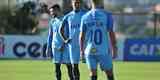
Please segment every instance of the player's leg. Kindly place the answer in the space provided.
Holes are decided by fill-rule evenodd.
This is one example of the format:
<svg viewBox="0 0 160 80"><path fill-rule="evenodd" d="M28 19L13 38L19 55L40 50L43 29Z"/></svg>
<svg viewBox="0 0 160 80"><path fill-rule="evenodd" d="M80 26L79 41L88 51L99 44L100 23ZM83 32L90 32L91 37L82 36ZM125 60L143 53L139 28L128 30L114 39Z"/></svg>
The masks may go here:
<svg viewBox="0 0 160 80"><path fill-rule="evenodd" d="M74 79L75 80L80 80L80 75L79 68L79 64L72 64L73 71Z"/></svg>
<svg viewBox="0 0 160 80"><path fill-rule="evenodd" d="M70 60L69 51L68 47L65 47L62 60L64 64L66 64L67 69L68 71L68 75L70 80L74 80L73 74L72 70L73 72L72 67L72 65Z"/></svg>
<svg viewBox="0 0 160 80"><path fill-rule="evenodd" d="M72 80L80 80L80 76L79 67L79 63L78 65L79 60L78 63L76 59L72 57L71 60L72 68L72 72L74 79Z"/></svg>
<svg viewBox="0 0 160 80"><path fill-rule="evenodd" d="M73 72L72 67L72 65L70 60L69 49L67 45L66 45L64 49L63 54L62 63L63 61L64 65L65 63L68 71L68 75L70 80L74 80L73 74L72 70Z"/></svg>
<svg viewBox="0 0 160 80"><path fill-rule="evenodd" d="M74 80L73 71L72 73L73 69L72 71L72 65L70 64L66 64L68 71L68 75L70 80Z"/></svg>
<svg viewBox="0 0 160 80"><path fill-rule="evenodd" d="M90 74L91 80L97 80L97 70L96 69L92 69Z"/></svg>
<svg viewBox="0 0 160 80"><path fill-rule="evenodd" d="M96 55L87 55L86 57L86 61L89 69L90 71L90 79L93 80L97 80L97 64Z"/></svg>
<svg viewBox="0 0 160 80"><path fill-rule="evenodd" d="M53 48L52 51L53 49L53 61L55 64L55 72L54 70L55 74L56 80L61 80L61 68L60 70L61 64L61 51L60 53L57 49Z"/></svg>
<svg viewBox="0 0 160 80"><path fill-rule="evenodd" d="M76 55L70 55L71 57L72 70L74 78L74 80L80 80L80 76L79 67L79 63L78 65L79 61L77 57L76 59Z"/></svg>
<svg viewBox="0 0 160 80"><path fill-rule="evenodd" d="M61 80L61 68L60 70L61 64L59 63L55 63L55 70L56 80Z"/></svg>
<svg viewBox="0 0 160 80"><path fill-rule="evenodd" d="M98 59L99 57L99 60L101 69L104 71L108 79L109 80L114 80L113 69L112 58L110 54L106 54L104 55L99 55Z"/></svg>
<svg viewBox="0 0 160 80"><path fill-rule="evenodd" d="M72 66L74 78L74 80L80 80L80 76L79 67L80 57L80 53L79 48L70 48L70 58Z"/></svg>
<svg viewBox="0 0 160 80"><path fill-rule="evenodd" d="M106 70L104 71L108 79L109 80L116 80L114 78L113 69L109 69L111 70Z"/></svg>

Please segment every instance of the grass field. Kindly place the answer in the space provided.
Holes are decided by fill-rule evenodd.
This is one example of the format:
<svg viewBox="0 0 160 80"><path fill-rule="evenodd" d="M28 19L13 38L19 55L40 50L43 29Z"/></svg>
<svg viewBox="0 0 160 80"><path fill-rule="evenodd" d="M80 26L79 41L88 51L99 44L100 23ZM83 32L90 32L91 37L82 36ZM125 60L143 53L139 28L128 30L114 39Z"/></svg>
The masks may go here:
<svg viewBox="0 0 160 80"><path fill-rule="evenodd" d="M0 80L55 80L54 77L54 72L53 74L54 67L50 60L43 61L41 60L37 61L29 60L0 60ZM160 80L160 62L114 62L114 67L116 78L116 80ZM81 80L89 80L89 73L85 64L80 64L81 78ZM64 65L63 64L62 69L63 79L61 80L68 80L68 78L66 72L67 71ZM103 72L99 70L98 71L98 76L99 74L98 80L106 80Z"/></svg>

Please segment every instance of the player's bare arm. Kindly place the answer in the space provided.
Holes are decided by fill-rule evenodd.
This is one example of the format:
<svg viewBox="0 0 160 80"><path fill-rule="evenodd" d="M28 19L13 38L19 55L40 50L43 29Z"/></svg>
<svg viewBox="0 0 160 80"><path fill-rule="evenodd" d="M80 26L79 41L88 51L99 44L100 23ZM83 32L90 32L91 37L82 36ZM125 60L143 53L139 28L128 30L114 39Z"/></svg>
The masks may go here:
<svg viewBox="0 0 160 80"><path fill-rule="evenodd" d="M63 22L61 28L60 26L60 31L59 32L61 37L65 43L68 43L69 41L69 39L65 36L64 31L64 24Z"/></svg>
<svg viewBox="0 0 160 80"><path fill-rule="evenodd" d="M52 27L50 25L49 29L50 27L49 32L49 34L47 44L46 52L45 52L47 57L52 57L50 55L52 52L52 46L51 48L52 38L53 34L54 34L52 30Z"/></svg>
<svg viewBox="0 0 160 80"><path fill-rule="evenodd" d="M80 32L79 40L80 50L80 54L83 61L84 59L84 43L85 37L84 36L84 32Z"/></svg>
<svg viewBox="0 0 160 80"><path fill-rule="evenodd" d="M82 32L80 32L79 41L80 47L80 51L81 55L84 55L84 43L83 45L84 41L84 33Z"/></svg>
<svg viewBox="0 0 160 80"><path fill-rule="evenodd" d="M59 50L59 51L63 52L65 47L65 43L63 43Z"/></svg>
<svg viewBox="0 0 160 80"><path fill-rule="evenodd" d="M116 39L115 33L112 31L110 31L109 34L111 43L112 51L113 58L115 58L117 56L117 52Z"/></svg>

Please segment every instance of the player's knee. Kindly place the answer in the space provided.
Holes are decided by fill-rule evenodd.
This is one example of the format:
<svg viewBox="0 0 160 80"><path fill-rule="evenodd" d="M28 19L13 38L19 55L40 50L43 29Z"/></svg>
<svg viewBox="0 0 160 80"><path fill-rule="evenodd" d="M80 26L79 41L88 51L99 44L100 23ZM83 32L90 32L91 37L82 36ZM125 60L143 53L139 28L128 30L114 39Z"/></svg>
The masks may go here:
<svg viewBox="0 0 160 80"><path fill-rule="evenodd" d="M72 65L74 68L78 68L80 66L78 64L74 64Z"/></svg>
<svg viewBox="0 0 160 80"><path fill-rule="evenodd" d="M111 68L110 70L106 70L105 73L109 76L113 76L113 70Z"/></svg>
<svg viewBox="0 0 160 80"><path fill-rule="evenodd" d="M71 64L67 64L68 74L71 75L72 75L72 65Z"/></svg>
<svg viewBox="0 0 160 80"><path fill-rule="evenodd" d="M97 70L91 70L90 75L91 80L97 80Z"/></svg>
<svg viewBox="0 0 160 80"><path fill-rule="evenodd" d="M91 76L97 76L97 70L91 70L90 75Z"/></svg>
<svg viewBox="0 0 160 80"><path fill-rule="evenodd" d="M97 80L97 75L95 76L91 76L91 80Z"/></svg>
<svg viewBox="0 0 160 80"><path fill-rule="evenodd" d="M74 64L73 66L73 70L77 72L78 70L79 72L79 65L78 64Z"/></svg>
<svg viewBox="0 0 160 80"><path fill-rule="evenodd" d="M74 80L74 77L72 71L72 65L70 64L66 64L68 71L68 75L70 79L70 80Z"/></svg>
<svg viewBox="0 0 160 80"><path fill-rule="evenodd" d="M73 72L75 79L75 80L79 80L80 76L80 74L78 64L74 64L73 67Z"/></svg>
<svg viewBox="0 0 160 80"><path fill-rule="evenodd" d="M57 63L56 62L55 67L56 70L60 70L60 68L61 64Z"/></svg>
<svg viewBox="0 0 160 80"><path fill-rule="evenodd" d="M60 76L61 74L61 69L60 68L61 64L57 63L55 65L55 69L56 75Z"/></svg>
<svg viewBox="0 0 160 80"><path fill-rule="evenodd" d="M70 64L66 64L68 70L72 69L72 65Z"/></svg>
<svg viewBox="0 0 160 80"><path fill-rule="evenodd" d="M79 70L79 68L74 68L73 71L75 75L80 75Z"/></svg>
<svg viewBox="0 0 160 80"><path fill-rule="evenodd" d="M106 70L105 72L108 78L108 80L114 80L113 70L112 69L110 70Z"/></svg>

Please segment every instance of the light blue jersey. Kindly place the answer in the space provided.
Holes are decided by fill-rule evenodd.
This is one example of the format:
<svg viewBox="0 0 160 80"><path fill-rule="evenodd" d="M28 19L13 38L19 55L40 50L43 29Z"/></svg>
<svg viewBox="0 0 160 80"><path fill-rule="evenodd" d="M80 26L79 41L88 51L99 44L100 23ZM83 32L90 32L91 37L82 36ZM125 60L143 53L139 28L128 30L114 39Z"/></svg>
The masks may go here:
<svg viewBox="0 0 160 80"><path fill-rule="evenodd" d="M52 47L55 48L60 48L64 42L63 41L60 36L59 32L59 28L62 22L62 18L55 18L51 20L51 23L49 23L51 31L49 34L53 36L49 36L52 37Z"/></svg>
<svg viewBox="0 0 160 80"><path fill-rule="evenodd" d="M79 63L80 57L80 51L79 42L78 44L79 40L80 27L81 19L82 17L85 12L85 11L80 10L79 12L72 11L65 16L63 20L63 22L65 26L63 27L68 27L68 35L69 33L68 38L71 39L71 42L69 43L70 53L71 62L76 64Z"/></svg>
<svg viewBox="0 0 160 80"><path fill-rule="evenodd" d="M86 61L88 65L88 67L92 70L97 70L97 67L98 63L99 63L102 70L108 70L112 69L112 58L111 54L109 50L110 46L109 33L109 31L113 31L113 23L112 19L111 14L104 11L105 10L100 9L96 8L98 9L93 9L91 10L82 17L81 26L80 31L84 33L85 35L85 49Z"/></svg>
<svg viewBox="0 0 160 80"><path fill-rule="evenodd" d="M94 54L93 55L99 54L97 55L104 54L109 51L110 44L109 40L109 36L108 31L113 31L112 25L113 27L113 22L111 16L111 14L104 11L105 10L99 9L95 9L88 12L88 13L83 16L81 24L81 32L84 32L86 37L85 38L86 42L86 46L85 53L90 55Z"/></svg>
<svg viewBox="0 0 160 80"><path fill-rule="evenodd" d="M65 44L64 51L62 52L58 50L64 45L64 43L59 33L59 29L61 24L62 24L62 18L53 18L55 19L51 19L51 21L49 23L49 29L50 27L49 31L48 44L50 47L51 45L53 57L53 61L56 63L70 63L69 52L67 44L66 46Z"/></svg>

